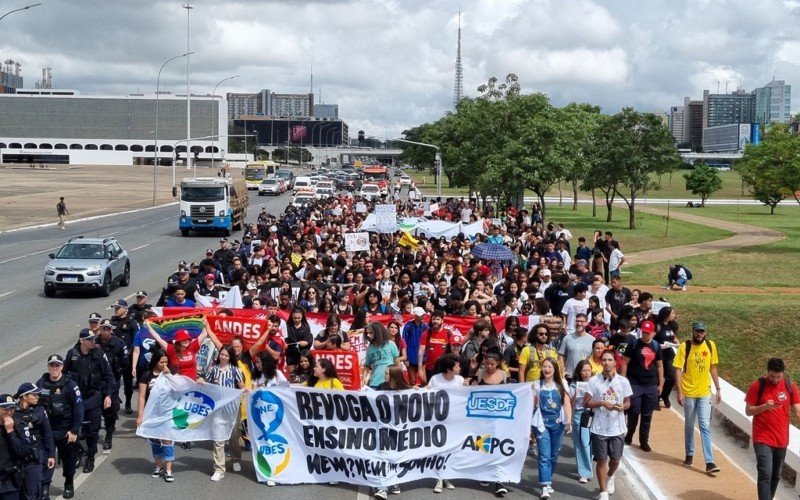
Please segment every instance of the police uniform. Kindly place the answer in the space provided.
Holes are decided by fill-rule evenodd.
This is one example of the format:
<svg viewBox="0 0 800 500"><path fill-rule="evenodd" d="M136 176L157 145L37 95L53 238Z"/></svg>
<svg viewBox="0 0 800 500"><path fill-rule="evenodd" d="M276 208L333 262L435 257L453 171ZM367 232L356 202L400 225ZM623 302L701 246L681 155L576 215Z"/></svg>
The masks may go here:
<svg viewBox="0 0 800 500"><path fill-rule="evenodd" d="M152 305L146 302L142 306L137 303L132 304L128 309L128 316L132 317L133 320L140 324L143 322L143 316L145 311L151 309ZM138 291L136 297L137 299L141 297L146 299L148 296L146 291Z"/></svg>
<svg viewBox="0 0 800 500"><path fill-rule="evenodd" d="M53 381L49 373L45 373L36 385L43 390L40 395L40 404L46 411L51 427L55 446L58 452L62 465L62 470L65 481L63 498L72 498L74 494L73 478L75 474L76 466L82 452L80 445L77 441L69 444L67 432L79 436L84 415L84 408L80 390L77 383L67 374L63 372L59 380ZM49 491L54 469L44 469L42 477L42 497ZM48 359L48 364L64 364L63 358L59 355L51 355Z"/></svg>
<svg viewBox="0 0 800 500"><path fill-rule="evenodd" d="M81 344L69 350L64 360L64 372L70 375L78 384L82 395L84 411L83 422L83 436L86 440L86 460L83 470L86 474L94 470L94 458L97 452L97 444L99 440L99 435L104 399L112 394L115 384L110 365L102 349L93 345L86 354L83 353ZM94 340L95 336L87 328L80 331L80 341L87 340Z"/></svg>
<svg viewBox="0 0 800 500"><path fill-rule="evenodd" d="M97 338L97 344L104 353L110 365L115 384L111 394L111 407L103 409L102 414L105 427L105 441L103 447L104 450L111 450L113 435L116 429L116 424L120 407L119 388L120 390L120 380L124 373L131 370L130 363L129 349L121 339L113 335L109 337L108 341L103 341L102 335ZM100 329L109 328L113 330L113 326L108 319L100 324Z"/></svg>
<svg viewBox="0 0 800 500"><path fill-rule="evenodd" d="M24 481L20 493L20 500L40 500L41 480L49 459L55 459L55 447L51 427L44 408L38 405L22 409L20 405L13 415L15 423L18 428L18 434L30 444L30 452L22 458L22 465L24 476ZM27 394L41 394L41 389L30 383L24 383L19 388L16 395L18 400ZM49 492L45 498L49 498Z"/></svg>
<svg viewBox="0 0 800 500"><path fill-rule="evenodd" d="M10 432L6 430L4 423L0 420L0 454L0 500L17 500L19 496L19 490L23 481L22 474L22 460L30 451L31 447L20 435L16 424ZM15 399L8 394L1 394L0 399L0 409L16 408Z"/></svg>
<svg viewBox="0 0 800 500"><path fill-rule="evenodd" d="M114 334L124 342L129 352L132 352L134 338L140 327L139 323L133 318L129 311L124 317L116 315L112 316L111 322L115 328ZM122 377L124 385L125 403L125 411L127 415L132 413L131 403L133 394L134 382L131 370L126 369L122 371ZM120 307L128 308L127 302L123 299L119 299L115 305L115 312L118 312Z"/></svg>

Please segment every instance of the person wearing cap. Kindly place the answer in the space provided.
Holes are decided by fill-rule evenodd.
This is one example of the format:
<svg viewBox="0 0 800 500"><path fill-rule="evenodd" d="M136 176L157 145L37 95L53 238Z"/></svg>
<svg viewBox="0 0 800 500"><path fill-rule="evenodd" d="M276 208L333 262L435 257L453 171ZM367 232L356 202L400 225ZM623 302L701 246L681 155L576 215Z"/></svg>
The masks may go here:
<svg viewBox="0 0 800 500"><path fill-rule="evenodd" d="M24 436L19 433L19 429L13 417L16 408L16 404L13 396L9 394L0 394L0 418L3 424L2 437L0 441L0 498L10 500L20 499L16 470L23 465L24 459L30 452L31 448Z"/></svg>
<svg viewBox="0 0 800 500"><path fill-rule="evenodd" d="M55 445L62 463L62 471L65 482L62 497L68 499L74 497L74 488L73 481L78 461L83 451L78 441L84 416L84 407L81 392L76 382L63 372L64 359L59 354L52 354L47 361L48 371L35 383L41 390L39 404L46 410L52 431ZM54 469L48 468L43 471L42 482L42 494L49 491Z"/></svg>
<svg viewBox="0 0 800 500"><path fill-rule="evenodd" d="M167 342L153 327L149 320L144 323L151 336L161 347L168 355L170 363L170 368L174 370L177 374L185 376L193 380L198 379L197 364L197 353L200 349L200 345L208 335L210 329L205 319L206 325L200 335L193 339L188 331L184 329L180 329L176 331L172 342Z"/></svg>
<svg viewBox="0 0 800 500"><path fill-rule="evenodd" d="M623 355L627 360L620 367L619 374L628 378L632 389L631 403L627 415L627 431L624 442L630 445L639 424L639 441L641 449L646 452L652 451L649 445L649 435L653 412L659 405L659 396L664 383L663 354L659 343L654 340L655 334L655 324L649 320L645 320L640 324L641 338L630 342Z"/></svg>
<svg viewBox="0 0 800 500"><path fill-rule="evenodd" d="M125 371L130 372L130 352L127 345L119 338L112 334L114 327L110 320L104 320L100 326L100 334L97 338L97 344L104 353L110 365L115 383L114 388L110 394L112 403L110 407L104 408L102 414L105 427L105 438L103 449L108 450L112 449L112 443L121 402L119 397L120 381Z"/></svg>
<svg viewBox="0 0 800 500"><path fill-rule="evenodd" d="M228 275L233 267L233 260L236 254L229 246L228 240L224 238L219 239L220 248L214 252L213 257L220 265L224 275Z"/></svg>
<svg viewBox="0 0 800 500"><path fill-rule="evenodd" d="M206 273L203 277L203 282L198 285L195 295L199 295L205 297L212 297L219 298L219 290L215 282L216 280L216 275L213 273Z"/></svg>
<svg viewBox="0 0 800 500"><path fill-rule="evenodd" d="M403 326L402 337L405 341L407 346L408 370L410 381L413 385L416 382L424 385L424 379L416 380L419 367L419 364L422 360L418 353L422 336L428 329L428 325L424 322L425 310L418 306L413 308L412 313L414 318Z"/></svg>
<svg viewBox="0 0 800 500"><path fill-rule="evenodd" d="M141 326L143 319L143 315L146 310L152 309L152 305L148 303L148 296L147 292L143 290L139 290L136 294L135 301L128 309L128 315Z"/></svg>
<svg viewBox="0 0 800 500"><path fill-rule="evenodd" d="M708 474L720 472L720 468L715 464L711 439L711 385L712 381L716 390L715 404L721 403L720 386L717 369L719 363L716 343L707 338L706 333L707 328L704 322L698 321L692 323L692 338L681 343L673 362L676 372L676 387L678 403L684 407L685 423L684 427L685 449L686 454L684 466L691 467L693 463L694 447L694 426L697 419L700 431L703 453L706 465L705 470Z"/></svg>
<svg viewBox="0 0 800 500"><path fill-rule="evenodd" d="M99 332L99 326L102 320L102 316L97 312L93 312L89 314L88 323L88 328L97 335Z"/></svg>
<svg viewBox="0 0 800 500"><path fill-rule="evenodd" d="M114 314L109 321L113 325L114 335L122 340L127 349L128 353L132 352L134 338L140 328L140 324L131 314L129 310L127 301L123 299L119 299L113 304ZM132 412L131 404L133 395L134 379L131 373L130 366L127 366L122 372L125 400L125 413L129 416Z"/></svg>
<svg viewBox="0 0 800 500"><path fill-rule="evenodd" d="M79 333L79 340L78 345L69 350L64 360L64 372L77 382L81 392L84 406L83 434L86 438L86 459L83 470L85 474L93 471L101 423L102 410L112 407L112 398L116 384L110 364L102 349L96 345L96 336L86 328Z"/></svg>
<svg viewBox="0 0 800 500"><path fill-rule="evenodd" d="M41 481L44 469L51 469L55 467L55 447L52 430L44 408L38 405L41 388L31 383L27 382L20 385L15 397L18 401L18 408L14 413L13 417L18 429L25 429L24 435L31 445L31 453L24 457L22 461L24 477L20 498L26 500L38 500L42 495L49 499L49 492L41 491Z"/></svg>

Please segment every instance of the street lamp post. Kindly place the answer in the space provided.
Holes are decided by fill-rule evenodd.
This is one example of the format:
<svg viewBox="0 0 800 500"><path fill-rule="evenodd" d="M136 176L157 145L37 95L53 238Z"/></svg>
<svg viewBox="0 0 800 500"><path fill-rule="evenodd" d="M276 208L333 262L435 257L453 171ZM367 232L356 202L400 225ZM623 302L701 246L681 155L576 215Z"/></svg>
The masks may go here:
<svg viewBox="0 0 800 500"><path fill-rule="evenodd" d="M160 85L160 76L163 69L169 62L182 57L186 57L191 53L185 53L174 57L173 57L164 62L159 70L157 78L156 103L155 119L156 121L154 135L154 154L153 177L153 198L152 202L154 206L156 205L157 180L156 168L158 164L158 139L159 117L159 107Z"/></svg>
<svg viewBox="0 0 800 500"><path fill-rule="evenodd" d="M435 151L435 160L437 171L437 195L441 200L441 185L442 163L440 149L439 147L431 144L424 143L402 139L392 139L392 141L400 142L426 147L433 148Z"/></svg>
<svg viewBox="0 0 800 500"><path fill-rule="evenodd" d="M190 94L190 59L188 55L186 57L186 88L187 110L187 123L186 166L188 169L191 165L191 146L190 142L191 136L190 121L190 107L191 103ZM186 9L187 15L187 46L186 53L190 54L190 13L194 6L188 3L182 5L182 8Z"/></svg>
<svg viewBox="0 0 800 500"><path fill-rule="evenodd" d="M214 137L218 132L215 132L214 124L215 124L213 107L216 91L220 84L228 80L234 79L239 77L239 75L234 75L223 79L217 83L212 91L211 96L211 100L212 110L211 115L212 119L211 136L212 134L211 147L212 152L211 165L212 173L214 168L215 157L214 142L215 142ZM219 116L219 112L217 115L217 123Z"/></svg>
<svg viewBox="0 0 800 500"><path fill-rule="evenodd" d="M0 20L1 20L11 14L17 12L25 10L42 5L41 3L35 3L37 4L32 4L25 6L24 7L11 10L0 16Z"/></svg>

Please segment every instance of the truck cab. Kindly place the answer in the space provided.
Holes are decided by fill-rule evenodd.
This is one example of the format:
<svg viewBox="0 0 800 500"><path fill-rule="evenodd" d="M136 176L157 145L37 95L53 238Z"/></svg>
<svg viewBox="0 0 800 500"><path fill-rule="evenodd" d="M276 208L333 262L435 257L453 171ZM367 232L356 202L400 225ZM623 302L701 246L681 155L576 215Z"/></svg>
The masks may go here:
<svg viewBox="0 0 800 500"><path fill-rule="evenodd" d="M179 226L182 236L188 236L191 230L204 232L211 231L221 231L225 236L229 236L233 230L242 229L248 204L248 191L244 179L236 178L197 178L181 180L180 189L180 213Z"/></svg>

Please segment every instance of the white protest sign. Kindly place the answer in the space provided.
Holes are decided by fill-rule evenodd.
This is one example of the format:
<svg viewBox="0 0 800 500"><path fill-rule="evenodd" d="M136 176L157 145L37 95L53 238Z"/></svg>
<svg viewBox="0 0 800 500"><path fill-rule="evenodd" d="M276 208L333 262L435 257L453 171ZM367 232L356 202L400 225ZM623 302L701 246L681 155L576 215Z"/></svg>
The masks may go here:
<svg viewBox="0 0 800 500"><path fill-rule="evenodd" d="M366 204L360 202L356 204L356 213L366 213L367 209Z"/></svg>
<svg viewBox="0 0 800 500"><path fill-rule="evenodd" d="M370 391L363 392L323 390L303 387L264 388L248 393L248 427L258 482L271 480L281 484L342 482L384 488L388 486L423 479L447 479L466 478L477 481L504 482L519 482L528 448L533 401L531 384L509 384L495 387L461 387L444 390Z"/></svg>
<svg viewBox="0 0 800 500"><path fill-rule="evenodd" d="M356 233L345 233L343 234L345 242L345 249L350 252L365 251L369 251L369 234L366 232L360 232Z"/></svg>
<svg viewBox="0 0 800 500"><path fill-rule="evenodd" d="M396 207L394 204L380 204L375 206L376 224L378 232L387 233L391 233L398 230Z"/></svg>

